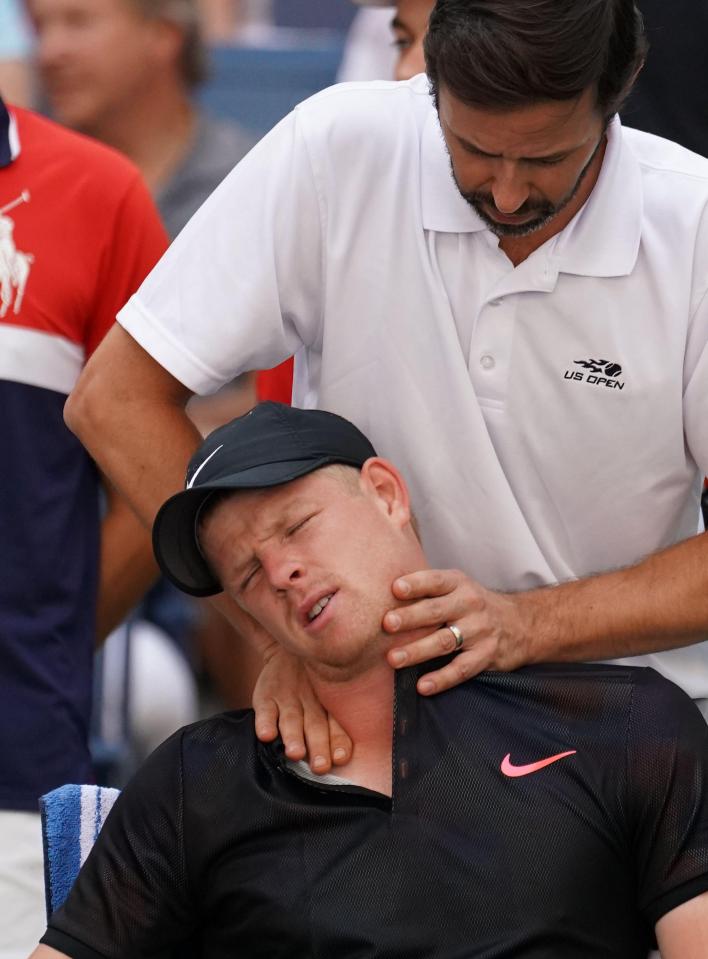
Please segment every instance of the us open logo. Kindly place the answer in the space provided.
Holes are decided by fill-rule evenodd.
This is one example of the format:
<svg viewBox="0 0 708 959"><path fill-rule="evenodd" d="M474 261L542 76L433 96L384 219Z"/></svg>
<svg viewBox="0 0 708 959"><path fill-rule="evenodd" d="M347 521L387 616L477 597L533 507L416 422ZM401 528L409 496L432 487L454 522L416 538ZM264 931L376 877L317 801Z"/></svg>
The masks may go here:
<svg viewBox="0 0 708 959"><path fill-rule="evenodd" d="M624 390L625 383L619 379L622 373L622 366L615 362L604 359L591 359L574 361L574 365L582 367L584 371L576 370L566 370L564 374L565 379L616 390Z"/></svg>

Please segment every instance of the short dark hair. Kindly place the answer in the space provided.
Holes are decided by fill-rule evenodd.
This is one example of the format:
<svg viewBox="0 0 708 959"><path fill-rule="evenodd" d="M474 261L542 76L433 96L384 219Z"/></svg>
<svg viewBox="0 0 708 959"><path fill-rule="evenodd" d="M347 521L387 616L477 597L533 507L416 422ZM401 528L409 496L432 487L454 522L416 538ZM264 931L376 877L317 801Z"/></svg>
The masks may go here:
<svg viewBox="0 0 708 959"><path fill-rule="evenodd" d="M438 0L431 14L425 45L427 71L436 107L441 84L455 97L470 106L503 111L543 101L575 99L591 86L596 89L598 108L606 120L618 111L629 93L647 52L643 20L634 0Z"/></svg>

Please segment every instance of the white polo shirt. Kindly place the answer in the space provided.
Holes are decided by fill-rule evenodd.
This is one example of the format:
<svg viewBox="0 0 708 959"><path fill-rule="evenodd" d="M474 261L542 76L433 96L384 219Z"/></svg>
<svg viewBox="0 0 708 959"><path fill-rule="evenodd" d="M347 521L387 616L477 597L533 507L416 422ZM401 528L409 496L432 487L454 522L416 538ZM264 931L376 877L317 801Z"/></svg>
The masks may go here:
<svg viewBox="0 0 708 959"><path fill-rule="evenodd" d="M353 420L407 477L430 563L460 568L491 588L525 590L633 563L647 554L697 533L701 479L708 469L708 162L667 141L611 124L601 175L588 201L570 224L514 269L489 230L457 191L424 76L405 83L342 84L303 103L259 143L206 202L118 318L123 327L172 374L197 393L211 392L243 370L270 367L296 352L294 404L327 408ZM708 697L708 644L633 660L655 665L697 697Z"/></svg>

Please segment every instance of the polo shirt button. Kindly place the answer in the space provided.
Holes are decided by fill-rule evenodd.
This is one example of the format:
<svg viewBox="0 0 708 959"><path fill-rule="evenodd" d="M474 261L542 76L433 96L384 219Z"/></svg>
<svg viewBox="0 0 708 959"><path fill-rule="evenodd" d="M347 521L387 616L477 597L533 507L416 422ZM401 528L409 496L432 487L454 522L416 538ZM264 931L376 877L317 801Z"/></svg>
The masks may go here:
<svg viewBox="0 0 708 959"><path fill-rule="evenodd" d="M494 357L488 354L484 354L480 359L480 363L481 367L485 370L490 370L496 366Z"/></svg>

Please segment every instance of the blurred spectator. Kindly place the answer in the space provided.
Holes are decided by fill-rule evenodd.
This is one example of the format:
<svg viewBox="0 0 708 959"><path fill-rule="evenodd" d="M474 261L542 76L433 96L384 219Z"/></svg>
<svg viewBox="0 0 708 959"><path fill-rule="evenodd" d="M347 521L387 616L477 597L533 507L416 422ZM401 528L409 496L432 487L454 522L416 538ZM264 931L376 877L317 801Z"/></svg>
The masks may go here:
<svg viewBox="0 0 708 959"><path fill-rule="evenodd" d="M29 60L32 47L32 37L20 0L3 0L0 4L0 88L8 102L21 106L31 106L33 92L32 75Z"/></svg>
<svg viewBox="0 0 708 959"><path fill-rule="evenodd" d="M645 19L649 44L647 60L622 115L626 125L668 138L704 156L708 156L708 83L705 78L706 64L705 48L708 35L708 4L694 0L639 0L638 4Z"/></svg>
<svg viewBox="0 0 708 959"><path fill-rule="evenodd" d="M8 110L0 99L0 389L3 468L0 477L0 538L4 558L0 593L0 959L20 959L28 954L45 924L42 847L38 808L38 796L65 782L85 782L92 776L88 744L93 652L97 640L124 617L156 575L149 538L128 506L108 487L103 521L99 512L99 478L90 457L63 423L62 408L83 364L113 322L116 313L166 248L166 238L153 203L135 167L122 157L23 109Z"/></svg>
<svg viewBox="0 0 708 959"><path fill-rule="evenodd" d="M244 24L247 14L247 3L242 0L199 0L199 11L203 34L206 42L210 44L218 44L231 43Z"/></svg>
<svg viewBox="0 0 708 959"><path fill-rule="evenodd" d="M391 39L391 22L396 9L392 6L375 6L358 12L349 30L337 79L341 82L389 79L394 75L397 53Z"/></svg>
<svg viewBox="0 0 708 959"><path fill-rule="evenodd" d="M28 0L38 34L38 64L51 109L57 120L121 150L138 165L155 197L168 232L173 237L252 144L252 138L232 122L210 118L196 104L191 93L206 78L206 51L201 34L197 0Z"/></svg>
<svg viewBox="0 0 708 959"><path fill-rule="evenodd" d="M340 74L339 80L368 80L393 78L397 80L406 80L425 71L423 44L434 0L400 0L393 4L379 0L353 0L360 6L367 8L360 11L350 33ZM381 53L384 45L394 52L390 57L384 58ZM364 70L371 70L368 76Z"/></svg>

